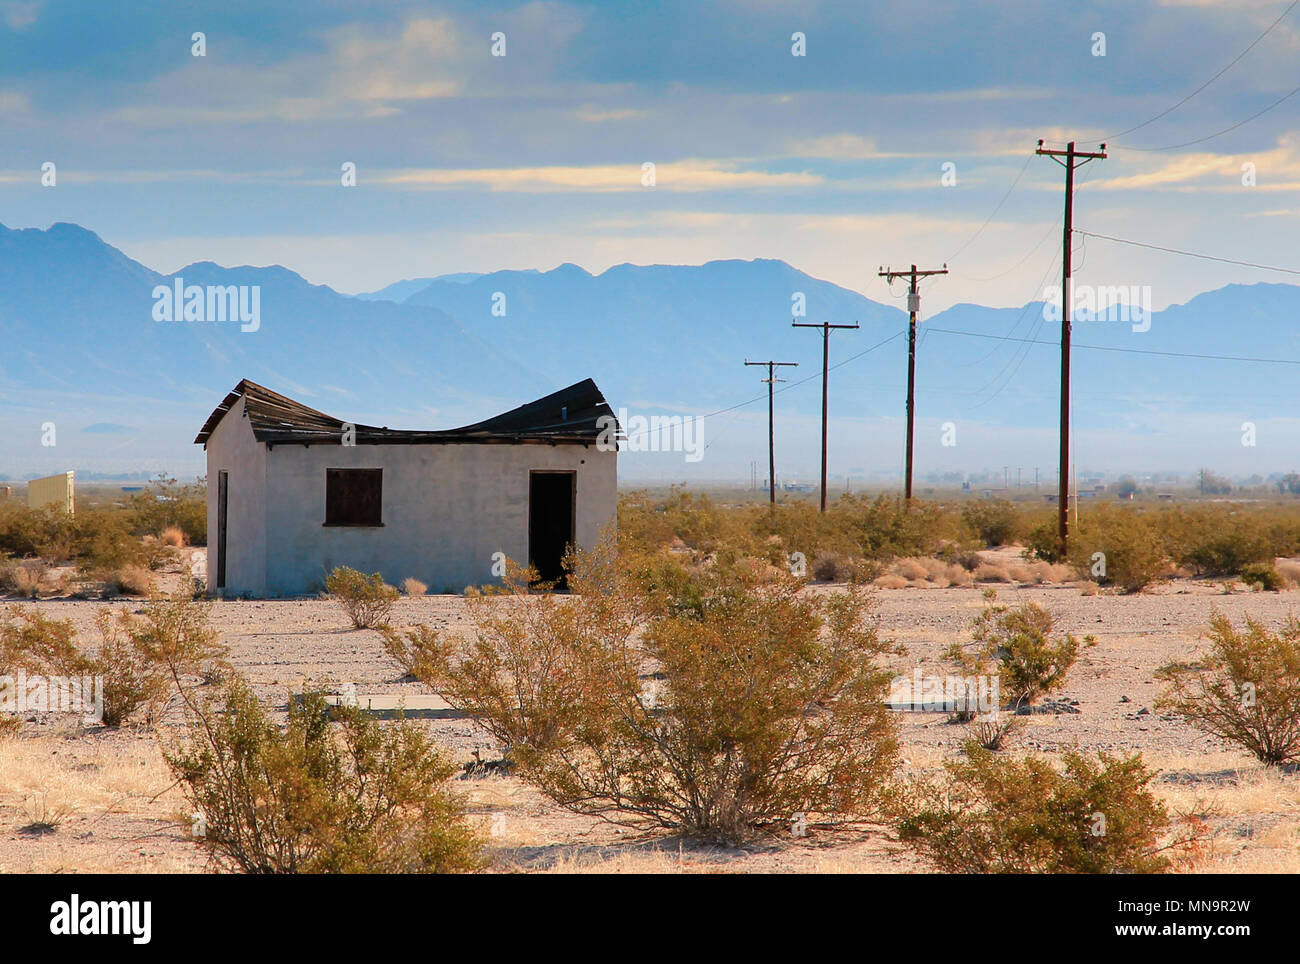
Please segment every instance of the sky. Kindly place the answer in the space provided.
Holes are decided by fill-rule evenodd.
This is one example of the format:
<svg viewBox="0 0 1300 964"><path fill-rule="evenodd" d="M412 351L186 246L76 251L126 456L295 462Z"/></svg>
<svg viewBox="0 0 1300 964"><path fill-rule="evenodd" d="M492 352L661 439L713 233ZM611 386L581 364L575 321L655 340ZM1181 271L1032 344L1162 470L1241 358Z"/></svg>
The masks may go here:
<svg viewBox="0 0 1300 964"><path fill-rule="evenodd" d="M950 266L951 274L926 286L926 312L965 302L1014 307L1041 296L1059 255L1063 169L1033 148L1108 144L1108 157L1080 169L1074 226L1099 234L1273 266L1300 268L1300 94L1266 110L1297 85L1300 13L1285 2L1170 0L1063 2L908 0L832 3L732 0L642 3L142 2L119 4L0 0L0 221L14 228L76 221L149 266L167 273L194 261L282 265L346 293L374 290L404 277L576 263L596 273L618 263L695 263L724 258L772 258L887 302L880 265ZM1156 310L1231 282L1294 280L1291 276L1079 237L1076 274L1081 283L1149 286ZM55 164L55 187L41 185L43 164ZM355 164L356 186L344 186L343 165Z"/></svg>

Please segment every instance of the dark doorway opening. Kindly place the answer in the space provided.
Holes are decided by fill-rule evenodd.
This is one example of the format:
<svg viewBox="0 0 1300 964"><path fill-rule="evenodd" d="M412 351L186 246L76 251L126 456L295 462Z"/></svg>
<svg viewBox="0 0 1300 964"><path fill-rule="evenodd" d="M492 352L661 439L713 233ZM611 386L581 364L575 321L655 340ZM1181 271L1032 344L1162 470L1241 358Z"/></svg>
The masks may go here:
<svg viewBox="0 0 1300 964"><path fill-rule="evenodd" d="M556 582L558 588L567 588L562 558L575 538L576 472L532 471L530 475L529 514L529 562L536 570L542 582Z"/></svg>
<svg viewBox="0 0 1300 964"><path fill-rule="evenodd" d="M226 585L227 533L228 497L228 471L222 470L218 474L217 537L217 554L215 580L215 589L224 589Z"/></svg>

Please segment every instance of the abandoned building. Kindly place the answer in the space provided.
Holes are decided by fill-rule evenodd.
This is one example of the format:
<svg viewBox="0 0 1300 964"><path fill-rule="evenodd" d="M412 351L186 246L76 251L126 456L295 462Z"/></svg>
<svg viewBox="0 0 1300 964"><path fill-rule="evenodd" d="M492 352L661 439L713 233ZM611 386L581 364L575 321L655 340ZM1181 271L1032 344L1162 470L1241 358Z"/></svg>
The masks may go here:
<svg viewBox="0 0 1300 964"><path fill-rule="evenodd" d="M589 548L616 517L616 448L596 442L614 413L590 378L498 416L460 428L438 431L404 431L343 422L245 379L215 408L194 441L206 448L208 488L208 584L219 595L284 596L320 591L328 574L338 565L380 574L394 586L411 577L440 592L499 582L504 558L534 565L545 580L561 576L561 557L570 543Z"/></svg>

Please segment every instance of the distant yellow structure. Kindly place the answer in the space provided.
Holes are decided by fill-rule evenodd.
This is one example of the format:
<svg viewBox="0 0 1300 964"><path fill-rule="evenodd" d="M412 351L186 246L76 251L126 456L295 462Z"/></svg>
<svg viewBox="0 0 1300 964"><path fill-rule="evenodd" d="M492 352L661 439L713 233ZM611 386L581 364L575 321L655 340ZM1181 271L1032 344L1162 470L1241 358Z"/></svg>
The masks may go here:
<svg viewBox="0 0 1300 964"><path fill-rule="evenodd" d="M68 472L28 481L27 495L29 508L37 509L49 506L62 507L70 516L75 512L74 489L74 471Z"/></svg>

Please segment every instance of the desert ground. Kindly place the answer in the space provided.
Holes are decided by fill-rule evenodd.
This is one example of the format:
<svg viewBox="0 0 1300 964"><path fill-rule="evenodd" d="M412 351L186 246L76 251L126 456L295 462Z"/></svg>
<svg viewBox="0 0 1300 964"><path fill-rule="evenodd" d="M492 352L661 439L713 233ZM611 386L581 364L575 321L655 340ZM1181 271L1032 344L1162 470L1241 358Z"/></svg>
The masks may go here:
<svg viewBox="0 0 1300 964"><path fill-rule="evenodd" d="M1084 650L1057 702L1062 711L1028 716L1010 751L1056 755L1064 749L1139 751L1159 773L1153 788L1173 814L1201 814L1215 835L1198 871L1300 873L1300 772L1279 772L1155 709L1157 667L1193 657L1205 647L1200 635L1214 606L1238 623L1248 613L1274 626L1300 608L1300 591L1256 592L1238 584L1229 591L1220 581L1173 579L1139 595L1087 594L1076 582L996 585L1001 602L1036 601L1056 614L1058 630L1095 636L1098 644ZM51 714L30 717L16 736L0 740L0 872L203 872L208 861L189 835L190 816L161 756L161 742L179 738L178 728L83 728L76 719ZM928 868L883 827L776 837L739 849L722 848L630 830L560 810L515 777L493 775L457 781L488 833L492 870L533 872L925 872ZM376 631L351 629L336 602L327 599L215 602L212 622L230 649L232 661L267 704L283 714L290 696L310 681L334 687L353 682L359 695L427 693L386 656ZM896 659L898 671L956 672L941 654L951 642L968 637L971 620L982 610L984 585L925 588L914 583L905 588L875 588L875 613L881 632L905 645L908 655ZM932 772L959 749L965 730L940 713L898 713L905 773ZM399 626L421 622L453 632L470 629L463 596L428 596L399 600L392 621ZM459 763L496 757L500 749L473 721L455 717L421 720ZM60 599L34 603L51 618L72 619L86 634L103 604L140 610L139 601L100 602ZM1012 564L1016 549L984 552L993 564ZM842 591L815 583L806 592ZM53 832L32 830L35 824L55 824Z"/></svg>

